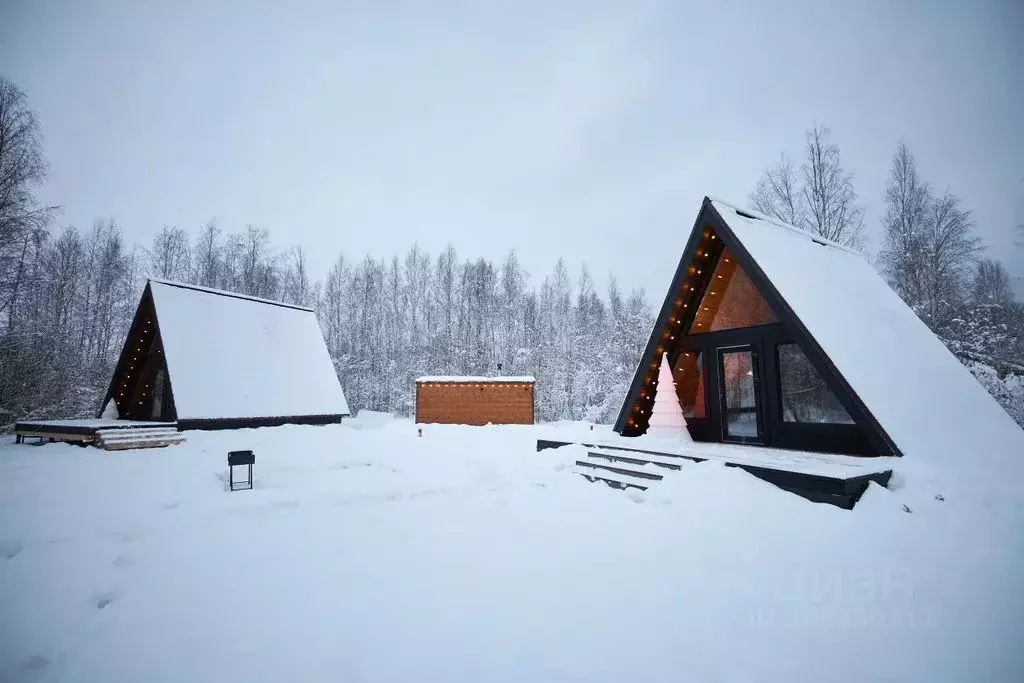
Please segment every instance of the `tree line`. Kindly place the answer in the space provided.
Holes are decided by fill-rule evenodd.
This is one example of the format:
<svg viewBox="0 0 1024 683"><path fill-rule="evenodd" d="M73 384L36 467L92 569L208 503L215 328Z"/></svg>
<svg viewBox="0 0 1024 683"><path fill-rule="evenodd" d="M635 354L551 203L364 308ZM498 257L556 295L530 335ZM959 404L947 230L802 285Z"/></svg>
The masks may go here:
<svg viewBox="0 0 1024 683"><path fill-rule="evenodd" d="M400 258L352 260L341 254L322 283L310 277L302 248L276 252L267 230L250 225L242 232L225 232L211 221L191 235L178 227L163 227L148 250L127 245L118 225L105 219L83 233L71 225L52 235L45 229L24 235L14 278L5 283L0 348L0 424L8 427L19 418L92 415L97 412L147 276L172 279L315 308L331 355L352 409L372 409L408 415L414 410L414 378L423 375L480 375L501 373L535 376L538 419L612 420L646 343L653 315L642 289L623 294L613 277L600 294L585 265L574 279L561 259L536 288L512 251L497 265L485 259L461 259L452 245L435 257L415 245Z"/></svg>
<svg viewBox="0 0 1024 683"><path fill-rule="evenodd" d="M302 248L275 249L269 231L252 224L232 233L211 221L191 232L169 225L158 232L148 249L127 242L114 220L98 220L86 231L70 225L54 230L55 207L40 206L35 194L46 175L37 119L16 85L0 77L0 428L24 417L83 416L96 413L146 277L159 277L310 306L316 310L330 353L352 407L408 414L413 410L413 379L424 374L494 374L531 374L537 378L537 416L541 420L570 419L611 422L646 343L654 315L642 289L623 292L613 277L598 285L585 265L573 275L562 260L539 281L525 271L512 250L500 262L460 257L453 245L433 256L416 245L387 259L339 257L322 281L311 274ZM919 176L911 151L901 143L895 152L884 197L883 242L874 262L893 287L1020 424L1024 425L1024 309L1012 298L1007 270L998 261L986 258L971 213L951 191L938 192ZM762 175L750 197L754 208L777 219L854 248L864 249L864 207L827 128L817 126L807 131L799 165L785 154Z"/></svg>
<svg viewBox="0 0 1024 683"><path fill-rule="evenodd" d="M414 407L414 379L419 375L496 374L535 375L538 419L612 420L645 345L653 315L642 288L624 293L613 278L597 285L585 265L573 276L562 259L538 283L525 271L512 250L500 263L460 257L452 245L434 257L415 244L404 254L385 259L339 257L322 282L310 275L303 249L275 250L269 231L253 224L233 233L210 221L190 234L180 227L165 226L147 249L128 243L114 220L98 220L86 231L72 225L53 230L54 209L37 204L34 192L46 177L37 119L14 84L0 78L0 392L0 427L10 427L17 419L96 415L147 276L158 277L314 307L351 408L410 414Z"/></svg>

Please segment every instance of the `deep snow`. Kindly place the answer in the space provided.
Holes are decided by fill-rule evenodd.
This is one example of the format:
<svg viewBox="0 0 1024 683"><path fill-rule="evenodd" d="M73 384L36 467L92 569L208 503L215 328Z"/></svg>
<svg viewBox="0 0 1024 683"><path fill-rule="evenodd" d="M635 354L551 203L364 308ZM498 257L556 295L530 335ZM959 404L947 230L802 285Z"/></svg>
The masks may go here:
<svg viewBox="0 0 1024 683"><path fill-rule="evenodd" d="M719 463L693 464L641 494L588 483L570 470L579 447L535 453L536 435L588 436L586 426L475 428L427 425L418 439L415 424L374 418L338 426L188 433L186 445L148 451L108 452L60 444L0 446L0 676L2 681L526 681L1022 681L1024 654L1018 646L1024 621L1024 500L996 471L962 480L956 470L903 460L892 490L872 488L853 512L809 502ZM256 490L226 493L225 452L241 447L256 450Z"/></svg>

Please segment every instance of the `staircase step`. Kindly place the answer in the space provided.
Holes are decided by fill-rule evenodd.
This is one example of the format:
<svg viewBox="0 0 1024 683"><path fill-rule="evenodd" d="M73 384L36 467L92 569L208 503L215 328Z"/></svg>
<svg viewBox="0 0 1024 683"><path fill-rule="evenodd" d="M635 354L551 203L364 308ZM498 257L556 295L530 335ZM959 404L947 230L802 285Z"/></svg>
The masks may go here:
<svg viewBox="0 0 1024 683"><path fill-rule="evenodd" d="M663 478L663 474L649 470L660 469L653 465L635 465L627 463L613 463L596 460L589 460L585 459L576 461L577 467L610 472L620 474L650 481L658 481Z"/></svg>
<svg viewBox="0 0 1024 683"><path fill-rule="evenodd" d="M171 439L179 438L179 433L174 431L170 432L158 432L138 433L116 434L96 434L96 440L102 442L114 442L135 440L152 438Z"/></svg>
<svg viewBox="0 0 1024 683"><path fill-rule="evenodd" d="M614 472L606 470L586 467L576 467L574 471L589 480L594 481L599 480L609 484L614 484L620 488L631 487L638 488L645 491L655 480L647 479Z"/></svg>
<svg viewBox="0 0 1024 683"><path fill-rule="evenodd" d="M165 428L160 429L156 428L152 429L102 429L96 430L96 438L105 439L110 439L133 438L137 436L177 436L180 432L175 428Z"/></svg>
<svg viewBox="0 0 1024 683"><path fill-rule="evenodd" d="M137 449L152 448L163 447L183 443L183 439L177 440L157 440L135 441L124 441L112 443L108 442L99 444L102 449L109 451Z"/></svg>
<svg viewBox="0 0 1024 683"><path fill-rule="evenodd" d="M598 458L603 460L642 465L650 463L666 469L679 470L682 466L691 462L689 459L677 456L656 454L648 454L626 451L603 449L593 449L588 451L588 457L593 458Z"/></svg>
<svg viewBox="0 0 1024 683"><path fill-rule="evenodd" d="M185 442L185 436L175 431L169 433L127 434L112 436L105 436L97 440L97 445L107 450L119 450L123 449L152 447L158 445L171 445Z"/></svg>

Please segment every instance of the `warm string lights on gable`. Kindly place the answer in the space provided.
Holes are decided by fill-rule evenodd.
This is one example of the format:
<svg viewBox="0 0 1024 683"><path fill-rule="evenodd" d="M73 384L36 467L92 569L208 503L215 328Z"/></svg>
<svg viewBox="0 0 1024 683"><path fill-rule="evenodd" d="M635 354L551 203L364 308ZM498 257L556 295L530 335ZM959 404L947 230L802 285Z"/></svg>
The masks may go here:
<svg viewBox="0 0 1024 683"><path fill-rule="evenodd" d="M666 351L670 352L677 336L682 334L676 330L684 325L685 311L697 308L700 314L699 305L691 308L690 304L700 295L698 288L704 279L713 273L713 268L708 276L704 275L705 266L699 260L687 266L686 276L680 286L679 296L674 300L674 308L668 318L669 329L663 330L660 338L660 342L655 348L657 357L651 362L642 387L657 386L656 376L660 358ZM695 259L704 259L718 254L722 248L712 230L708 226L704 231L695 251ZM639 396L631 411L638 416L649 414L655 393L645 390L640 392ZM692 324L694 329L700 328L706 329L707 322L695 319ZM632 428L641 428L642 424L631 417L626 424ZM718 290L709 290L710 295L716 295Z"/></svg>
<svg viewBox="0 0 1024 683"><path fill-rule="evenodd" d="M155 330L152 319L144 318L134 345L131 349L131 355L128 359L127 369L119 389L114 397L115 403L119 409L123 408L127 411L131 411L131 406L126 405L132 397L124 395L129 391L130 381L133 375L139 375L143 372L146 355L145 349L151 348L155 337ZM152 393L148 383L144 383L138 394L139 399L137 405L144 405L146 400ZM161 355L160 350L155 348L154 355ZM144 378L138 377L136 382Z"/></svg>

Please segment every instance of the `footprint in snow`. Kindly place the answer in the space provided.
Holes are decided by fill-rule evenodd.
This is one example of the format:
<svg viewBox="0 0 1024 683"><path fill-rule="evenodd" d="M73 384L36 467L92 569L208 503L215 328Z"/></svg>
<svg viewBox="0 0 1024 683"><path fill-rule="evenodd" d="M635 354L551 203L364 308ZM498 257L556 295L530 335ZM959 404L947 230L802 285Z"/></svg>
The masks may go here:
<svg viewBox="0 0 1024 683"><path fill-rule="evenodd" d="M113 562L114 567L124 568L132 566L134 563L132 559L126 555L122 554L117 556Z"/></svg>
<svg viewBox="0 0 1024 683"><path fill-rule="evenodd" d="M23 671L39 671L46 668L50 663L50 659L47 657L39 655L34 655L20 663L20 669Z"/></svg>
<svg viewBox="0 0 1024 683"><path fill-rule="evenodd" d="M18 541L10 540L5 541L0 541L0 558L8 559L12 559L24 550L24 545Z"/></svg>
<svg viewBox="0 0 1024 683"><path fill-rule="evenodd" d="M166 502L161 505L161 508L165 510L172 510L178 508L180 505L180 503L176 501Z"/></svg>
<svg viewBox="0 0 1024 683"><path fill-rule="evenodd" d="M112 592L106 592L95 595L92 600L93 605L99 610L102 610L116 600L116 594Z"/></svg>

